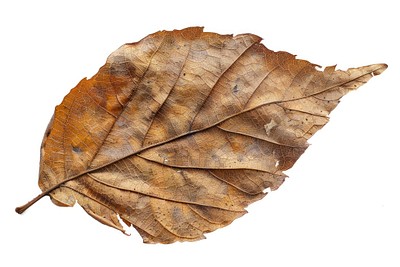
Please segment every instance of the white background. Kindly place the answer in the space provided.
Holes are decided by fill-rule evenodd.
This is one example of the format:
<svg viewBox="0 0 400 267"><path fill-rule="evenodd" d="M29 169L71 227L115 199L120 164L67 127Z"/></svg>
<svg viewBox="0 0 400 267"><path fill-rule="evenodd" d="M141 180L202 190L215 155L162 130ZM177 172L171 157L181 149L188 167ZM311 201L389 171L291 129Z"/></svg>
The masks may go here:
<svg viewBox="0 0 400 267"><path fill-rule="evenodd" d="M250 1L103 1L2 1L0 5L0 78L1 154L0 215L0 266L7 266L300 266L400 266L400 224L399 121L399 87L400 63L398 38L400 21L396 1ZM340 69L384 62L390 66L382 75L375 77L366 85L344 97L342 103L331 113L331 121L309 141L313 144L288 173L290 177L281 188L248 208L249 213L227 227L207 235L207 240L191 243L177 243L170 245L144 245L135 230L130 238L93 220L77 205L73 208L61 208L52 204L48 197L42 199L21 216L14 212L15 207L23 204L40 193L37 183L39 148L44 131L56 105L84 77L91 77L105 61L107 56L124 43L136 41L153 32L164 29L171 30L197 25L204 26L206 31L236 34L250 32L265 38L263 42L271 50L284 50L322 66L338 64Z"/></svg>

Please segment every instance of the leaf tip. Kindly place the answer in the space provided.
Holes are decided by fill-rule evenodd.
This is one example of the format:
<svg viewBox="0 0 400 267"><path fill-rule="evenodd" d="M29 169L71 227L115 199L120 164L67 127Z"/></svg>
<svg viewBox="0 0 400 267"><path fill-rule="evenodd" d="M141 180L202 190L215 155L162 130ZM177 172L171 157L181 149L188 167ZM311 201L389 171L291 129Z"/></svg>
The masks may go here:
<svg viewBox="0 0 400 267"><path fill-rule="evenodd" d="M377 67L376 70L375 70L372 72L374 76L379 75L383 72L388 68L388 65L384 63L379 64L373 65Z"/></svg>

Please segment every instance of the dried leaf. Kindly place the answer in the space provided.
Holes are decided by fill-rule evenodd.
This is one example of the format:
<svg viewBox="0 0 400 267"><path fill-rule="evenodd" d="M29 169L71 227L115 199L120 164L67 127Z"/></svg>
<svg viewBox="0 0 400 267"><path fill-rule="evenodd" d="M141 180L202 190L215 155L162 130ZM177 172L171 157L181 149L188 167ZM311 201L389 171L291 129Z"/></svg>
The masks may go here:
<svg viewBox="0 0 400 267"><path fill-rule="evenodd" d="M367 82L372 76L380 74L388 67L384 63L340 71L333 66L321 71L315 70L317 66L285 52L272 52L260 44L261 38L251 34L233 36L205 32L198 27L181 30L156 32L136 43L124 45L110 55L105 65L89 80L83 79L56 108L42 142L39 182L42 194L24 206L17 208L17 212L21 213L44 195L49 195L54 203L61 206L73 206L76 200L87 213L100 222L124 232L118 216L128 225L133 225L147 243L169 243L177 241L191 241L204 238L203 234L227 225L245 213L245 206L264 197L266 188L277 189L285 179L283 171L291 168L308 146L307 140L328 122L328 115L336 106L343 95Z"/></svg>

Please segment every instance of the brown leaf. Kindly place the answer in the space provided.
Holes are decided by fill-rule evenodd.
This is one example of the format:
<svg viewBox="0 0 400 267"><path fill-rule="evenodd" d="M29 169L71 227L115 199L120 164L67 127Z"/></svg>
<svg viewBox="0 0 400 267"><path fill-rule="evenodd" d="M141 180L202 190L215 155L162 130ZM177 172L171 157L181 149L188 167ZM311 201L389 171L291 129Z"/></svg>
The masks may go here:
<svg viewBox="0 0 400 267"><path fill-rule="evenodd" d="M54 203L61 206L73 206L76 200L90 216L101 222L124 232L118 216L127 224L135 227L147 243L169 243L177 241L190 241L204 238L203 234L227 225L245 213L245 206L264 197L266 188L277 189L285 179L283 171L291 168L308 146L307 140L328 121L328 115L336 106L343 95L365 83L373 76L383 72L388 65L378 64L336 72L334 66L318 71L315 65L284 52L272 52L260 44L261 38L250 33L234 36L203 32L201 27L181 30L157 32L136 43L124 45L110 55L105 65L89 80L83 79L64 99L56 109L45 135L41 150L39 185L43 193L24 206L17 208L17 212L21 213L44 195L49 195Z"/></svg>

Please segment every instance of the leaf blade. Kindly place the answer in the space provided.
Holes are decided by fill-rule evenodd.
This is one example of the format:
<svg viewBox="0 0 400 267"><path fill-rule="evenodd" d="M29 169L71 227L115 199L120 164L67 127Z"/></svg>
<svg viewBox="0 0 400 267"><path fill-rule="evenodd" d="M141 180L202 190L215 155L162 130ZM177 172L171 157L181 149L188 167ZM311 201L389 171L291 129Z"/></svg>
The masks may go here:
<svg viewBox="0 0 400 267"><path fill-rule="evenodd" d="M39 185L44 195L49 194L56 205L71 206L77 201L89 215L102 223L124 232L118 216L126 223L135 227L146 242L167 243L178 241L192 241L204 238L204 234L224 226L246 213L245 208L250 204L264 197L266 188L277 189L285 179L284 171L290 168L305 151L310 137L327 123L329 114L337 105L341 97L365 83L372 77L381 73L388 67L383 63L337 72L334 67L328 67L322 72L315 69L316 65L285 52L273 52L261 44L258 36L247 34L235 36L203 32L202 28L195 27L178 31L154 33L134 44L126 44L110 55L106 63L93 78L82 80L56 108L54 118L49 125L42 144Z"/></svg>

